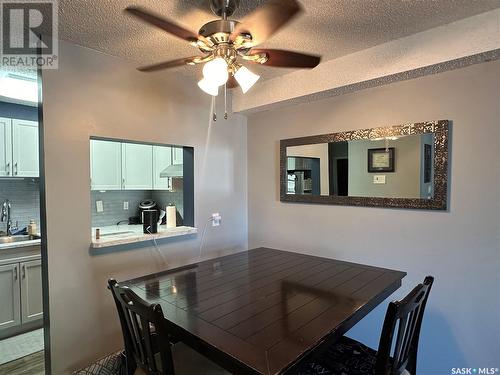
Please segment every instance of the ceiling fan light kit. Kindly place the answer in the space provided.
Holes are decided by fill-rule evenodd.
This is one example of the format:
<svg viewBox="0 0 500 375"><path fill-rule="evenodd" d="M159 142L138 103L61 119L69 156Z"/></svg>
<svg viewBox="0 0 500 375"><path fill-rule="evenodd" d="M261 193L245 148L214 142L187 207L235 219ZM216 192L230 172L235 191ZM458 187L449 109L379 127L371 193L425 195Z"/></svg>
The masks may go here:
<svg viewBox="0 0 500 375"><path fill-rule="evenodd" d="M198 82L198 85L201 90L210 95L214 96L218 96L218 92L219 86L216 85L211 82L205 78L204 78Z"/></svg>
<svg viewBox="0 0 500 375"><path fill-rule="evenodd" d="M227 81L229 76L228 69L228 65L225 59L221 57L218 57L206 63L203 68L203 73L204 79L217 86L224 85Z"/></svg>
<svg viewBox="0 0 500 375"><path fill-rule="evenodd" d="M210 5L214 14L221 17L202 26L197 34L163 17L143 8L133 6L125 9L129 14L147 23L186 41L201 51L202 56L194 56L156 64L139 68L142 72L151 72L186 65L205 64L203 68L203 79L198 82L198 86L209 95L217 96L219 87L224 85L224 93L226 98L226 90L239 85L245 94L257 81L260 77L241 64L242 61L255 64L289 68L315 68L319 63L322 57L292 51L269 49L253 49L267 40L295 17L302 12L302 6L295 0L271 0L248 14L240 21L228 19L239 6L239 0L210 0Z"/></svg>
<svg viewBox="0 0 500 375"><path fill-rule="evenodd" d="M260 76L252 72L244 66L240 66L238 70L234 73L234 76L236 80L241 88L243 93L246 93L260 78Z"/></svg>

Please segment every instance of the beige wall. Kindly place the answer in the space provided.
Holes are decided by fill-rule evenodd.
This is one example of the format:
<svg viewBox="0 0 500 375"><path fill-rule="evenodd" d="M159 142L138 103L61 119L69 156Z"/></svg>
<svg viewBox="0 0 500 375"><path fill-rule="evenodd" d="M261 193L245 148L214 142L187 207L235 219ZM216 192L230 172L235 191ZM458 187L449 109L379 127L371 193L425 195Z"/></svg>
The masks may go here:
<svg viewBox="0 0 500 375"><path fill-rule="evenodd" d="M307 145L297 146L292 146L287 148L287 156L307 157L320 159L320 195L329 195L329 186L328 163L328 143L322 144Z"/></svg>
<svg viewBox="0 0 500 375"><path fill-rule="evenodd" d="M248 171L249 247L262 245L408 271L403 286L392 298L400 297L427 274L435 275L436 281L429 302L422 333L419 360L420 374L449 374L452 367L498 367L500 328L500 252L500 139L499 112L500 60L416 79L315 102L252 115L248 120ZM379 126L384 126L438 119L453 120L451 141L450 210L446 212L283 203L279 202L279 139ZM382 305L353 329L350 334L376 348L386 304Z"/></svg>
<svg viewBox="0 0 500 375"><path fill-rule="evenodd" d="M223 224L218 228L209 227L204 242L204 258L247 248L246 179L246 119L235 115L228 121L219 121L209 127L209 98L198 90L195 82L188 81L175 73L142 74L136 71L135 66L114 58L62 42L60 46L59 70L44 72L43 85L47 206L51 350L53 375L67 374L97 358L122 346L118 320L106 283L108 278L126 279L196 260L200 236L158 242L166 264L149 243L143 247L133 246L98 255L89 250L91 221L90 211L89 162L89 139L90 135L155 142L190 145L195 148L195 223L201 232L211 212L221 212ZM171 76L170 82L162 79Z"/></svg>
<svg viewBox="0 0 500 375"><path fill-rule="evenodd" d="M385 148L385 141L358 140L349 142L348 151L348 157L349 161L348 170L348 186L349 196L374 197L420 198L420 165L421 161L420 154L420 136L406 136L393 141L389 141L388 147L395 147L395 172L384 172L368 173L367 162L368 149L377 148ZM386 184L373 184L373 177L376 175L384 175L386 178Z"/></svg>

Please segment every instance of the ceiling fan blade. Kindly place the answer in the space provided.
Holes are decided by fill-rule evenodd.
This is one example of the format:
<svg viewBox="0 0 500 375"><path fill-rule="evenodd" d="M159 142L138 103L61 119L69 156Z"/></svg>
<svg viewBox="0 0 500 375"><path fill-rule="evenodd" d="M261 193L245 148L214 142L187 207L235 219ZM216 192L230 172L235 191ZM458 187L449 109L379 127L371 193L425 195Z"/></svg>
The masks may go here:
<svg viewBox="0 0 500 375"><path fill-rule="evenodd" d="M190 57L178 59L160 63L150 65L142 67L139 67L138 70L142 72L152 72L156 71L175 67L185 65L191 62L194 62L192 61L198 57Z"/></svg>
<svg viewBox="0 0 500 375"><path fill-rule="evenodd" d="M307 54L291 51L275 49L251 49L248 55L262 54L266 54L268 57L268 61L263 65L270 66L278 67L299 68L313 68L320 64L321 56Z"/></svg>
<svg viewBox="0 0 500 375"><path fill-rule="evenodd" d="M193 42L199 39L205 40L204 38L193 32L180 26L173 22L151 12L143 8L130 6L125 9L128 13L138 18L144 22L148 23L161 29L177 37L189 42Z"/></svg>
<svg viewBox="0 0 500 375"><path fill-rule="evenodd" d="M271 0L264 5L258 8L243 18L235 28L230 37L231 42L235 40L237 36L243 33L250 33L252 36L252 43L254 46L262 43L268 39L281 28L289 22L302 11L301 5L295 0Z"/></svg>

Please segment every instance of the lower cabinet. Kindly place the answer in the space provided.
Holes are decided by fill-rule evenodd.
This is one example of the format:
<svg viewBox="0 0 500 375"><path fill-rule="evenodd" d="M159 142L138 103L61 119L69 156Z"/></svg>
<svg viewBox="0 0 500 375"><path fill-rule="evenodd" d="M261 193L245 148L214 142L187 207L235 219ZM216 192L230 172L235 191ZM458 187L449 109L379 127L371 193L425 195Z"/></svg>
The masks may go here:
<svg viewBox="0 0 500 375"><path fill-rule="evenodd" d="M19 263L9 264L0 266L0 329L4 329L20 325L21 321L20 306L21 308L20 297L19 268Z"/></svg>
<svg viewBox="0 0 500 375"><path fill-rule="evenodd" d="M0 266L0 330L6 329L42 319L43 315L41 268L41 260L34 260L32 261L14 263Z"/></svg>
<svg viewBox="0 0 500 375"><path fill-rule="evenodd" d="M41 267L41 260L27 261L29 262L20 263L20 270L21 276L20 280L21 300L21 322L25 323L41 319L43 315L42 288Z"/></svg>

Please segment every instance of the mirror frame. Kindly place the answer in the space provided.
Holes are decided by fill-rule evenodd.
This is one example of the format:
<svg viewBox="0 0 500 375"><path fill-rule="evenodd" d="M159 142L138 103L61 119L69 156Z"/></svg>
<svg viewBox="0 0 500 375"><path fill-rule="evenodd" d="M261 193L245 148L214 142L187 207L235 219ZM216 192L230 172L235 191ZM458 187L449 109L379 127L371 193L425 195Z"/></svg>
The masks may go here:
<svg viewBox="0 0 500 375"><path fill-rule="evenodd" d="M407 124L398 126L356 130L305 137L286 139L280 141L280 202L286 202L357 206L417 209L436 210L448 210L448 161L449 157L448 148L450 125L450 120L435 121ZM287 194L287 158L286 151L287 147L334 142L371 139L400 136L420 135L426 133L434 133L434 195L432 199L414 198L357 197L346 196L302 195Z"/></svg>

